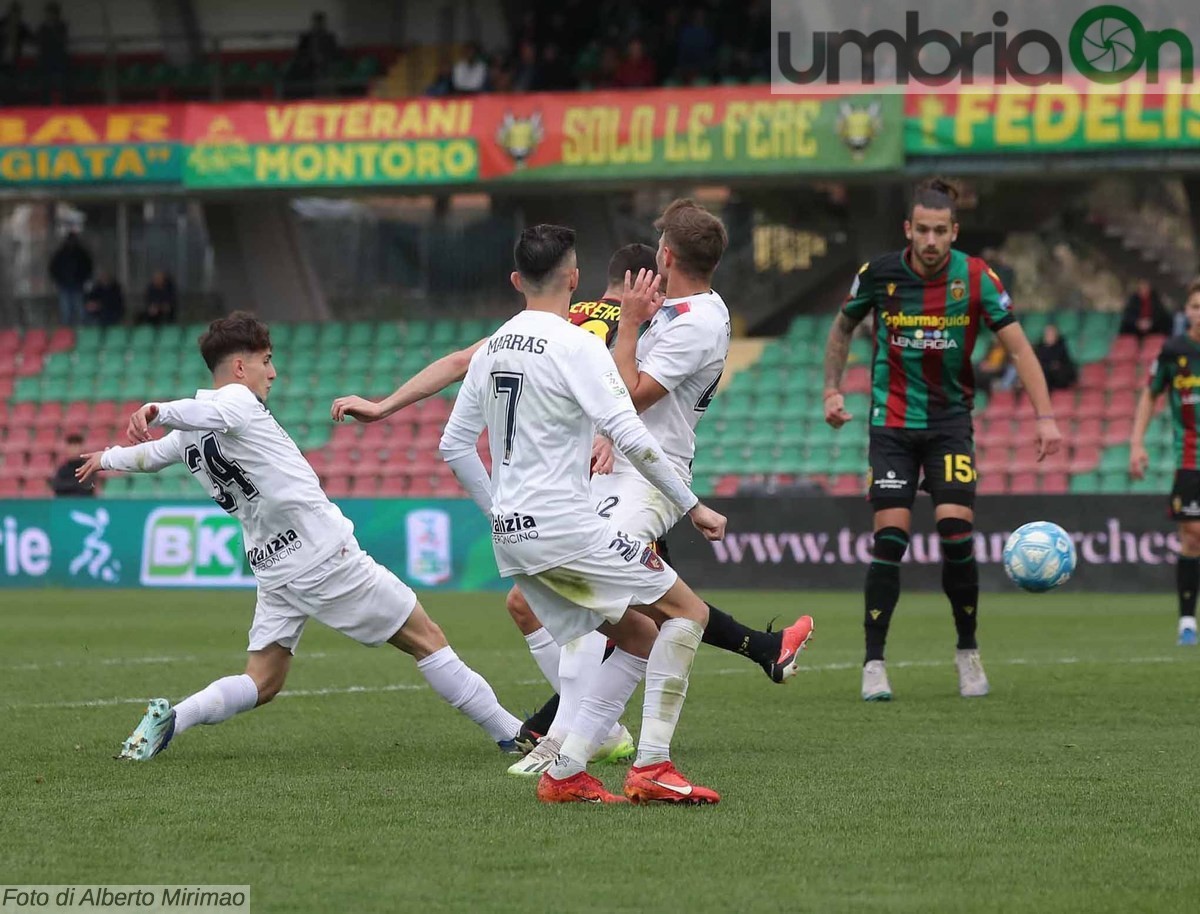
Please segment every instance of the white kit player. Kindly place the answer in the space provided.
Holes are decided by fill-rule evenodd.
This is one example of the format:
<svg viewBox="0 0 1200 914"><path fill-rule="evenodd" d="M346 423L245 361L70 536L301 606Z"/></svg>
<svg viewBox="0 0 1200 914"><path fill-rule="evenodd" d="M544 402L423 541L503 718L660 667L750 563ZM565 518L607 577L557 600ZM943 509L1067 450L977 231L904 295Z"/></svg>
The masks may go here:
<svg viewBox="0 0 1200 914"><path fill-rule="evenodd" d="M214 389L198 390L195 398L146 404L131 416L128 436L139 444L87 454L76 475L82 482L100 470L151 472L182 462L219 505L241 522L247 557L258 584L257 603L250 633L245 673L220 679L172 707L166 699L152 699L141 723L123 745L119 758L145 761L164 750L173 737L198 724L215 724L270 701L282 688L305 624L311 617L368 646L389 643L412 656L425 679L440 696L480 726L504 751L515 752L520 721L500 706L490 685L460 660L409 587L358 547L351 523L325 495L310 464L264 405L276 374L268 327L247 313L237 312L211 323L199 341L200 351L213 375ZM151 428L169 429L165 437L151 439Z"/></svg>
<svg viewBox="0 0 1200 914"><path fill-rule="evenodd" d="M595 513L589 481L594 429L600 430L710 540L724 536L725 519L698 502L639 418L604 343L567 320L571 295L578 283L573 230L542 224L525 230L516 245L513 284L524 296L528 307L495 332L473 357L442 439L441 452L468 493L492 519L494 551L501 576L511 576L556 642L564 646L594 629L613 640L616 649L590 682L554 764L539 778L537 794L544 802L623 802L716 803L716 792L690 783L671 764L670 744L686 694L689 675L709 609L655 553L651 542L634 537ZM610 731L642 677L647 681L637 760L626 777L623 798L612 794L585 770L596 744ZM486 427L493 461L490 480L475 447ZM660 631L647 616L627 609L634 603L652 607L665 618Z"/></svg>

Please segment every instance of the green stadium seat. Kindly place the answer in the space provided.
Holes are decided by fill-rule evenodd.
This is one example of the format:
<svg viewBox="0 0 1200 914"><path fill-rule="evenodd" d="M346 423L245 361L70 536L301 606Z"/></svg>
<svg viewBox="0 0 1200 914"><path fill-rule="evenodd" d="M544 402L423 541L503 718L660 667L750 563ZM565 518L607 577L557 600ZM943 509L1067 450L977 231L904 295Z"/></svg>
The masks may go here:
<svg viewBox="0 0 1200 914"><path fill-rule="evenodd" d="M1098 469L1103 472L1123 472L1127 471L1129 460L1129 448L1124 446L1105 448L1101 454Z"/></svg>
<svg viewBox="0 0 1200 914"><path fill-rule="evenodd" d="M1075 475L1070 478L1070 492L1073 494L1094 494L1100 492L1101 476L1098 472L1088 472Z"/></svg>
<svg viewBox="0 0 1200 914"><path fill-rule="evenodd" d="M319 325L312 323L295 324L290 345L291 352L315 349L317 345L319 333Z"/></svg>
<svg viewBox="0 0 1200 914"><path fill-rule="evenodd" d="M318 337L319 344L323 349L330 348L336 349L346 344L347 328L343 322L333 321L320 325Z"/></svg>
<svg viewBox="0 0 1200 914"><path fill-rule="evenodd" d="M458 322L447 319L439 319L433 323L430 332L429 341L431 345L438 346L452 345L458 340Z"/></svg>
<svg viewBox="0 0 1200 914"><path fill-rule="evenodd" d="M46 377L65 378L71 374L73 367L71 356L66 353L55 353L46 357L43 364L42 375Z"/></svg>
<svg viewBox="0 0 1200 914"><path fill-rule="evenodd" d="M81 327L76 330L76 338L75 349L81 353L94 353L101 347L101 332L99 328L95 327Z"/></svg>
<svg viewBox="0 0 1200 914"><path fill-rule="evenodd" d="M405 327L401 322L388 321L372 325L374 345L378 348L395 346L399 344L404 337Z"/></svg>
<svg viewBox="0 0 1200 914"><path fill-rule="evenodd" d="M414 348L422 346L429 342L431 333L431 326L428 322L420 320L414 320L406 322L402 336L406 348Z"/></svg>
<svg viewBox="0 0 1200 914"><path fill-rule="evenodd" d="M154 327L147 325L140 325L133 330L130 336L129 347L136 353L146 353L157 348L157 339Z"/></svg>
<svg viewBox="0 0 1200 914"><path fill-rule="evenodd" d="M355 350L372 349L376 343L376 325L365 321L357 321L348 325L345 340L345 344L350 348Z"/></svg>
<svg viewBox="0 0 1200 914"><path fill-rule="evenodd" d="M1130 484L1130 480L1125 470L1119 471L1108 471L1101 474L1100 494L1122 494L1129 491Z"/></svg>

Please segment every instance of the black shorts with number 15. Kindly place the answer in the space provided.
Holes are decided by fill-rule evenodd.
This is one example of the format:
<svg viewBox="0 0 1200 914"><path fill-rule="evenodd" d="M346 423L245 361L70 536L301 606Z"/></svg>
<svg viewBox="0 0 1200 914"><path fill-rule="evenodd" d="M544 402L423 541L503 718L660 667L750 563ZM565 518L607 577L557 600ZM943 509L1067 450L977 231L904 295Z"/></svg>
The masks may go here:
<svg viewBox="0 0 1200 914"><path fill-rule="evenodd" d="M875 510L912 507L918 488L930 493L935 504L953 504L974 507L977 473L975 467L972 423L968 416L961 421L934 429L908 429L871 426L869 433L869 461L870 469L868 498Z"/></svg>

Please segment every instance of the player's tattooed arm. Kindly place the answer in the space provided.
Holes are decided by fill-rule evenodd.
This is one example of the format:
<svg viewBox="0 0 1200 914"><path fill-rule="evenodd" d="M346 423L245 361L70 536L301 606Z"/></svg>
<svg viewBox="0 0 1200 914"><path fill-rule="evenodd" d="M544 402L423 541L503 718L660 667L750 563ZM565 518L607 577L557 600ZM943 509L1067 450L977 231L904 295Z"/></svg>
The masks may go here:
<svg viewBox="0 0 1200 914"><path fill-rule="evenodd" d="M858 321L846 314L840 312L835 320L828 336L824 367L824 390L823 394L825 421L834 428L839 428L853 417L845 410L840 387L848 359L851 342Z"/></svg>
<svg viewBox="0 0 1200 914"><path fill-rule="evenodd" d="M481 340L472 346L449 354L431 363L407 381L389 396L379 401L372 401L356 395L347 395L334 400L331 409L331 418L338 423L349 417L365 423L378 421L387 418L410 405L433 396L455 382L463 380L473 356L486 340Z"/></svg>

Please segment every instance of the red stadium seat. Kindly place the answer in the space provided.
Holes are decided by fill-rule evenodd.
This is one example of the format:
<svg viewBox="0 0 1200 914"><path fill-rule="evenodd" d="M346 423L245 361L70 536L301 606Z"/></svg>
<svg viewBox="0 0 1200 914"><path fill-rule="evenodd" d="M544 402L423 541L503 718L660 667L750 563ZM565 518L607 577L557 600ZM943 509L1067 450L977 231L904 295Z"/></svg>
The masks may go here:
<svg viewBox="0 0 1200 914"><path fill-rule="evenodd" d="M1060 423L1074 415L1076 399L1075 390L1058 390L1051 393L1051 401L1052 409Z"/></svg>
<svg viewBox="0 0 1200 914"><path fill-rule="evenodd" d="M1002 391L989 401L987 408L984 415L989 418L1004 418L1011 417L1015 411L1016 407L1016 401L1010 392Z"/></svg>
<svg viewBox="0 0 1200 914"><path fill-rule="evenodd" d="M1063 494L1069 491L1069 479L1067 473L1047 473L1042 476L1040 487L1041 492L1047 494Z"/></svg>
<svg viewBox="0 0 1200 914"><path fill-rule="evenodd" d="M1012 473L1009 481L1008 492L1015 494L1035 494L1038 490L1037 477L1033 472Z"/></svg>
<svg viewBox="0 0 1200 914"><path fill-rule="evenodd" d="M1091 471L1098 465L1100 456L1100 447L1098 442L1091 442L1084 444L1077 439L1072 446L1068 466L1071 473L1076 474Z"/></svg>
<svg viewBox="0 0 1200 914"><path fill-rule="evenodd" d="M1118 390L1132 394L1143 379L1143 375L1136 362L1117 362L1112 364L1112 370L1105 383L1109 390Z"/></svg>
<svg viewBox="0 0 1200 914"><path fill-rule="evenodd" d="M1102 420L1097 417L1091 417L1077 421L1071 434L1071 438L1076 446L1085 446L1098 445L1102 437Z"/></svg>
<svg viewBox="0 0 1200 914"><path fill-rule="evenodd" d="M988 495L1001 494L1006 491L1006 475L1002 472L995 472L987 473L981 472L978 479L977 488L978 493Z"/></svg>
<svg viewBox="0 0 1200 914"><path fill-rule="evenodd" d="M21 341L21 351L28 355L33 354L40 355L45 353L49 342L49 338L46 330L39 328L35 328L26 332Z"/></svg>
<svg viewBox="0 0 1200 914"><path fill-rule="evenodd" d="M714 494L719 497L729 497L737 494L740 483L739 477L733 475L727 475L721 477L714 486Z"/></svg>
<svg viewBox="0 0 1200 914"><path fill-rule="evenodd" d="M1131 378L1127 383L1121 383L1115 379L1111 385L1108 403L1108 417L1113 418L1132 418L1135 411L1138 394Z"/></svg>
<svg viewBox="0 0 1200 914"><path fill-rule="evenodd" d="M377 477L370 475L362 475L354 478L350 488L350 493L351 497L372 497L377 493L379 486Z"/></svg>
<svg viewBox="0 0 1200 914"><path fill-rule="evenodd" d="M844 393L869 393L871 388L870 375L868 369L864 366L855 366L847 369L843 386Z"/></svg>
<svg viewBox="0 0 1200 914"><path fill-rule="evenodd" d="M9 359L20 347L21 339L19 331L11 329L0 331L0 358L8 357Z"/></svg>
<svg viewBox="0 0 1200 914"><path fill-rule="evenodd" d="M865 495L865 483L864 478L856 474L842 474L835 479L831 488L831 494L837 496L848 496Z"/></svg>
<svg viewBox="0 0 1200 914"><path fill-rule="evenodd" d="M1105 388L1108 377L1110 366L1108 362L1096 362L1083 366L1081 373L1081 389L1085 392L1100 391Z"/></svg>
<svg viewBox="0 0 1200 914"><path fill-rule="evenodd" d="M6 478L0 474L0 498L9 499L15 499L24 497L23 487L20 481L15 478Z"/></svg>
<svg viewBox="0 0 1200 914"><path fill-rule="evenodd" d="M410 497L416 497L420 498L432 496L433 492L433 487L430 482L428 477L421 475L415 475L409 477L408 493Z"/></svg>
<svg viewBox="0 0 1200 914"><path fill-rule="evenodd" d="M1108 412L1103 383L1095 388L1086 390L1082 393L1076 406L1076 417L1082 418L1102 417Z"/></svg>
<svg viewBox="0 0 1200 914"><path fill-rule="evenodd" d="M1140 342L1136 337L1132 336L1121 335L1115 339L1110 349L1109 355L1111 359L1118 360L1136 360L1140 346Z"/></svg>
<svg viewBox="0 0 1200 914"><path fill-rule="evenodd" d="M395 476L388 478L384 478L379 488L378 494L382 497L404 497L408 492L408 480L406 476Z"/></svg>
<svg viewBox="0 0 1200 914"><path fill-rule="evenodd" d="M346 496L350 493L351 484L350 477L346 475L331 475L322 478L322 485L328 495L333 498Z"/></svg>
<svg viewBox="0 0 1200 914"><path fill-rule="evenodd" d="M37 413L39 408L37 404L30 402L21 402L13 405L9 420L10 427L28 429L33 427L35 422Z"/></svg>
<svg viewBox="0 0 1200 914"><path fill-rule="evenodd" d="M66 328L60 327L53 331L48 341L46 349L47 353L68 351L74 348L75 344L75 332L70 328Z"/></svg>

